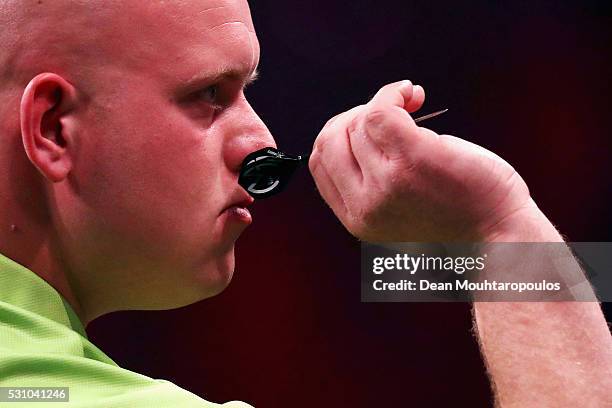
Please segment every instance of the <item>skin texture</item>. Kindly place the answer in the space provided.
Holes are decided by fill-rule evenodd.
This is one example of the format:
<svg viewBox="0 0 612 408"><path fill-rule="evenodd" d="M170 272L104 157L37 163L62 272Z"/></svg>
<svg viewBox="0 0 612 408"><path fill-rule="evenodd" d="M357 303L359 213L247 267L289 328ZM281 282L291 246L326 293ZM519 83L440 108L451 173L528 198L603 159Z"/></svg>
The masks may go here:
<svg viewBox="0 0 612 408"><path fill-rule="evenodd" d="M229 283L234 267L234 243L248 222L231 221L224 208L247 197L237 183L239 164L249 152L275 143L244 97L243 88L257 67L259 47L245 1L106 2L52 1L0 2L1 44L5 52L0 55L0 252L35 271L68 299L84 322L110 311L132 309L165 309L185 305L218 293ZM347 229L358 238L370 241L555 241L561 238L534 203L523 180L504 160L475 145L416 126L410 115L424 103L424 89L407 81L384 86L372 101L333 118L318 135L309 165L321 194ZM475 316L480 342L501 406L531 406L536 394L539 406L564 406L588 394L590 406L604 406L612 361L610 336L598 304L475 304ZM199 84L185 85L200 75Z"/></svg>
<svg viewBox="0 0 612 408"><path fill-rule="evenodd" d="M315 142L309 165L321 193L337 216L352 234L370 242L393 241L480 241L507 215L525 208L535 207L524 182L510 165L497 156L478 146L449 135L438 135L430 130L416 126L409 114L420 108L425 97L423 88L407 80L383 87L368 104L353 109L332 119L321 132Z"/></svg>
<svg viewBox="0 0 612 408"><path fill-rule="evenodd" d="M597 407L612 406L612 340L608 326L598 303L589 302L476 302L473 309L475 330L493 386L496 406L501 407ZM563 242L562 238L540 212L516 213L505 219L499 231L491 240L499 242ZM582 272L580 267L575 261L565 265L565 273L574 274ZM533 276L537 276L538 270L527 271Z"/></svg>
<svg viewBox="0 0 612 408"><path fill-rule="evenodd" d="M485 149L452 136L436 134L430 130L416 126L409 114L421 107L424 97L423 89L408 82L387 85L367 104L338 115L326 125L317 138L309 165L322 195L348 230L356 236L367 241L396 241L561 242L562 238L533 201L523 180L508 163ZM476 302L474 306L475 331L490 375L497 407L599 407L612 405L609 391L612 387L612 338L599 304L591 302L498 302ZM570 275L584 275L576 262L566 266ZM521 271L531 277L538 276L540 270Z"/></svg>
<svg viewBox="0 0 612 408"><path fill-rule="evenodd" d="M84 322L117 309L166 309L189 304L220 292L229 284L234 268L234 242L248 223L229 220L225 207L250 198L236 182L241 161L251 151L274 144L272 136L244 98L243 88L255 71L259 58L259 48L246 1L144 2L33 2L27 7L17 7L23 2L3 2L2 22L7 28L0 42L9 49L3 62L0 159L1 220L0 251L38 273L67 296Z"/></svg>

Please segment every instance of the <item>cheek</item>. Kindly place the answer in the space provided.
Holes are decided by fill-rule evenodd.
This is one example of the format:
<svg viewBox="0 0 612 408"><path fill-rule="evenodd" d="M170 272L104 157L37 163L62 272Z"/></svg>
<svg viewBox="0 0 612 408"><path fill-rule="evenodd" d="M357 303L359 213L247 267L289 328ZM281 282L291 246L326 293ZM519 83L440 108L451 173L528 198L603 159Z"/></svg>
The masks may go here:
<svg viewBox="0 0 612 408"><path fill-rule="evenodd" d="M162 240L165 235L176 240L179 235L187 235L199 225L203 227L215 221L213 211L224 204L221 189L221 155L219 139L212 131L206 132L178 113L161 107L141 104L135 109L123 109L108 114L103 128L89 129L84 136L86 142L79 153L79 161L75 165L74 174L79 183L78 197L109 223L135 234L144 234L148 240L155 236ZM149 112L159 112L153 116Z"/></svg>

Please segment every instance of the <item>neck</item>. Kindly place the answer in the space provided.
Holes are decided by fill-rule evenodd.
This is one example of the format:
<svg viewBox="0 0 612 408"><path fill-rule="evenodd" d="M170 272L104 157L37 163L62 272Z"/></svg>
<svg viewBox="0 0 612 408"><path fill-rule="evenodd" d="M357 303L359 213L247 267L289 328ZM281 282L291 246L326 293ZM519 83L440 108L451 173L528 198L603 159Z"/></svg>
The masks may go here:
<svg viewBox="0 0 612 408"><path fill-rule="evenodd" d="M18 154L18 150L4 151L0 147L0 163L9 163L7 167L0 168L0 253L34 272L58 291L70 304L81 320L85 324L83 311L77 296L70 284L68 268L61 261L62 257L54 241L53 227L47 210L45 193L38 173L25 158L22 150Z"/></svg>
<svg viewBox="0 0 612 408"><path fill-rule="evenodd" d="M53 250L54 246L51 238L37 226L27 221L19 221L14 218L7 220L5 210L0 217L0 253L27 268L38 275L62 295L70 304L85 326L84 315L80 303L69 282L69 275L59 256Z"/></svg>

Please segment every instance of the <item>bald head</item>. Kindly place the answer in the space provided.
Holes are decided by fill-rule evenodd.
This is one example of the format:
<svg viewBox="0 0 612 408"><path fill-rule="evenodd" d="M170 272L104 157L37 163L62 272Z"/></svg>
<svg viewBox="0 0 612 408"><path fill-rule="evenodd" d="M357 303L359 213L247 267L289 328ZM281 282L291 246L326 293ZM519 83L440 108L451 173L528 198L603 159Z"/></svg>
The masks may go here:
<svg viewBox="0 0 612 408"><path fill-rule="evenodd" d="M85 321L111 310L177 307L222 291L232 275L234 242L250 220L229 216L225 209L250 197L237 183L240 164L249 152L275 144L268 131L247 102L243 90L252 77L259 60L259 49L246 0L154 1L0 1L0 45L4 51L0 56L0 149L0 250L43 276L73 303Z"/></svg>
<svg viewBox="0 0 612 408"><path fill-rule="evenodd" d="M3 51L0 55L0 78L3 84L14 83L25 85L37 73L48 71L64 75L68 77L90 69L95 65L97 59L103 58L102 54L105 34L108 30L102 19L112 8L104 9L99 6L104 2L58 0L5 0L0 3L0 23L3 29L0 33L0 41ZM110 1L106 4L116 3Z"/></svg>
<svg viewBox="0 0 612 408"><path fill-rule="evenodd" d="M3 51L0 55L0 80L3 84L16 83L25 86L34 75L41 72L55 72L77 83L82 81L91 86L99 82L91 78L113 66L136 69L145 67L159 57L159 51L171 49L183 45L180 41L184 33L180 25L185 25L205 31L217 24L226 24L226 10L231 9L245 23L249 31L254 32L246 2L239 0L161 1L129 2L118 0L2 0L0 4L0 46ZM201 15L208 16L209 24L202 25Z"/></svg>

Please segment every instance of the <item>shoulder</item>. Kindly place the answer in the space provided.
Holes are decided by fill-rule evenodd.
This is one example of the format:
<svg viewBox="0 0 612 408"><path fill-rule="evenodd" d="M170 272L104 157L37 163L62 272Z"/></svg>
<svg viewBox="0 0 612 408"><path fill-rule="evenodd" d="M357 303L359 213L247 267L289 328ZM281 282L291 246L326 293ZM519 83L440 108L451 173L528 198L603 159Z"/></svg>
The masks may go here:
<svg viewBox="0 0 612 408"><path fill-rule="evenodd" d="M16 352L4 349L1 353L0 362L0 371L4 373L0 379L0 387L68 387L69 402L64 407L77 408L138 408L142 407L151 408L179 407L184 408L252 408L249 404L236 401L220 404L209 402L194 394L168 381L155 379L103 362L84 357L42 352ZM63 407L63 403L53 403L56 408Z"/></svg>

